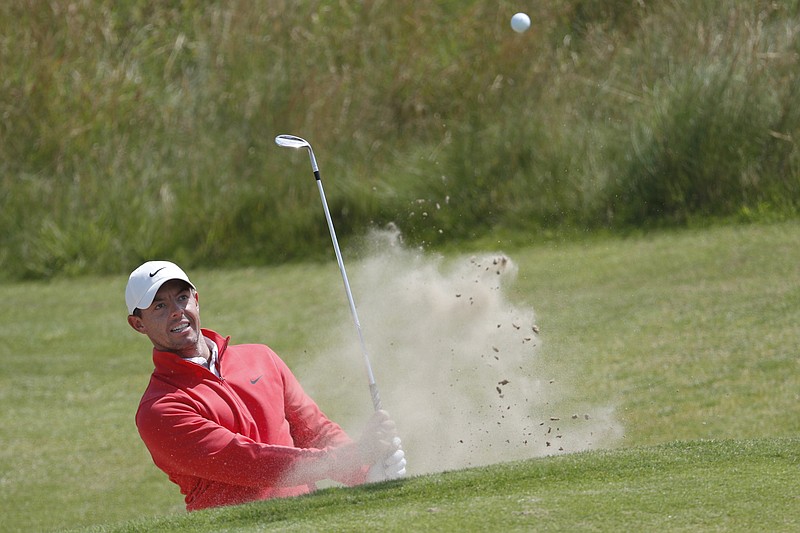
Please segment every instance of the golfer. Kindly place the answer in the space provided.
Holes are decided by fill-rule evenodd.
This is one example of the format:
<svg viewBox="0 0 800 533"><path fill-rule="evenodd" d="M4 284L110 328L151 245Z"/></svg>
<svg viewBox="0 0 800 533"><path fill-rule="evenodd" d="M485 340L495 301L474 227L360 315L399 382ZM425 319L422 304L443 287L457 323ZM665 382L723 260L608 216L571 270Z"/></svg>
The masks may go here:
<svg viewBox="0 0 800 533"><path fill-rule="evenodd" d="M316 488L316 482L327 479L350 485L403 477L406 463L394 423L385 411L374 412L358 442L351 439L340 426L327 418L302 388L288 367L268 346L255 344L229 345L229 339L200 326L199 293L183 270L169 261L149 261L132 272L125 290L129 325L152 342L155 367L136 414L136 426L155 464L182 490L187 510L191 510L308 493Z"/></svg>

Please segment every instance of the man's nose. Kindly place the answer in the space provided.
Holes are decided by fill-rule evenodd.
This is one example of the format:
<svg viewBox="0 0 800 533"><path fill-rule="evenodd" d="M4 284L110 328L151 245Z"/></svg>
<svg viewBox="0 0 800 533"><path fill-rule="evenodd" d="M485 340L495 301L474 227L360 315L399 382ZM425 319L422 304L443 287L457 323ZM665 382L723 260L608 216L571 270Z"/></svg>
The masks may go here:
<svg viewBox="0 0 800 533"><path fill-rule="evenodd" d="M170 304L170 315L173 316L178 316L182 314L183 310L183 306L179 303L175 301Z"/></svg>

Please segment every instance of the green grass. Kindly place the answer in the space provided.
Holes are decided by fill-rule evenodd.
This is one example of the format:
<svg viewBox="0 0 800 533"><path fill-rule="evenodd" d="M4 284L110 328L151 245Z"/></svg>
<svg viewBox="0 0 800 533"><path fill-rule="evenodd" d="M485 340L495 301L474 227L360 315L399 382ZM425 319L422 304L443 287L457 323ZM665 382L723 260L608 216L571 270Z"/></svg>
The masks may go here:
<svg viewBox="0 0 800 533"><path fill-rule="evenodd" d="M244 3L182 2L155 5L143 0L81 2L0 2L0 57L4 83L0 98L0 279L46 279L61 275L121 273L140 260L168 254L192 266L274 265L320 255L327 238L305 153L291 154L274 146L274 136L290 132L311 140L328 185L328 197L343 241L358 235L367 224L395 221L414 244L442 245L487 236L495 227L560 230L679 226L705 216L764 220L797 217L800 195L799 0L675 0L670 2L558 0L527 5L533 28L522 36L509 29L510 15L524 7L514 0L396 1L377 4L327 1L282 3L262 0Z"/></svg>
<svg viewBox="0 0 800 533"><path fill-rule="evenodd" d="M432 475L357 489L330 489L294 500L265 502L162 519L132 521L123 525L92 528L97 533L152 531L175 532L296 531L347 531L371 529L382 531L580 531L790 531L800 527L800 512L797 508L799 483L795 474L800 460L800 439L761 439L748 441L710 441L682 442L610 452L591 452Z"/></svg>
<svg viewBox="0 0 800 533"><path fill-rule="evenodd" d="M5 407L0 416L0 503L4 510L4 530L40 531L101 526L103 530L162 530L357 529L366 524L448 530L500 525L513 528L688 530L792 530L798 527L797 435L800 428L800 375L795 351L800 342L800 224L794 222L591 239L581 242L541 242L532 234L528 245L495 242L519 265L518 279L507 288L512 300L535 309L543 343L535 363L541 378L572 384L551 408L562 413L583 405L613 405L625 435L609 449L415 478L395 485L320 492L310 497L185 516L179 493L152 464L135 431L132 417L151 368L147 340L131 331L124 320L124 276L1 284L0 399ZM200 290L204 324L232 335L237 342L268 341L294 368L303 368L305 358L316 353L317 334L348 320L335 264L307 264L270 268L192 271ZM323 396L324 407L334 419L345 415ZM363 387L359 375L348 386Z"/></svg>
<svg viewBox="0 0 800 533"><path fill-rule="evenodd" d="M298 514L319 513L327 528L350 529L400 513L421 528L526 527L577 529L790 529L797 526L797 486L779 468L793 460L800 420L800 374L795 352L800 340L799 106L800 1L735 0L655 2L560 0L529 6L533 30L518 36L507 27L518 2L463 1L178 3L92 1L0 4L0 115L0 401L0 501L4 529L19 531L77 528L155 517L128 528L201 529L216 519L252 530L273 514L304 527ZM322 335L348 322L335 266L314 261L331 253L305 154L281 152L271 141L279 133L297 133L314 142L340 238L348 246L368 227L396 221L411 246L445 249L454 263L465 251L504 249L519 266L519 278L507 288L514 303L535 308L543 345L530 367L560 388L546 408L567 414L589 406L609 406L625 431L613 450L412 479L396 486L325 492L311 497L185 517L180 496L152 464L133 427L133 413L150 371L147 341L127 328L122 301L125 276L140 260L167 256L188 268L201 289L204 322L242 342L268 342L302 373L319 354ZM319 399L334 419L350 414L335 390L321 390ZM642 228L696 228L712 220L759 223L754 225L637 233ZM534 480L533 497L515 492L516 475ZM451 482L453 495L425 507Z"/></svg>
<svg viewBox="0 0 800 533"><path fill-rule="evenodd" d="M624 398L622 416L633 444L663 442L665 426L673 438L755 438L763 436L796 434L800 428L798 361L792 348L800 342L800 290L797 283L800 236L796 223L769 226L720 228L550 247L544 251L532 247L517 257L525 267L515 288L535 306L545 337L544 357L550 364L562 366L598 398Z"/></svg>

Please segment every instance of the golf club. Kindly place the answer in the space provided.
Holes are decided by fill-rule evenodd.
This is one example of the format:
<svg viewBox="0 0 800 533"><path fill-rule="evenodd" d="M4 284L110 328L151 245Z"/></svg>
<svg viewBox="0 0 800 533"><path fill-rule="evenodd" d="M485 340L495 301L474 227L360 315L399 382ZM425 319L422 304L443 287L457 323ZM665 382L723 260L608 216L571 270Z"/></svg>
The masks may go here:
<svg viewBox="0 0 800 533"><path fill-rule="evenodd" d="M357 332L368 376L369 386L374 408L376 411L382 409L380 395L374 377L351 290L346 271L322 184L320 172L311 146L309 142L299 137L291 135L280 135L275 138L277 146L300 149L307 148L313 172L318 188L339 268L342 278L351 313Z"/></svg>

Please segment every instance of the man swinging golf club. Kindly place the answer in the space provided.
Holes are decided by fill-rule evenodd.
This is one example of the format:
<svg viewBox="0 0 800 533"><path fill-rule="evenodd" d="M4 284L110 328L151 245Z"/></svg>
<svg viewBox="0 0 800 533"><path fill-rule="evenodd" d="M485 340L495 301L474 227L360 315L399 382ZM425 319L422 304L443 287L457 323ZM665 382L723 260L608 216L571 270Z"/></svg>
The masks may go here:
<svg viewBox="0 0 800 533"><path fill-rule="evenodd" d="M406 462L394 424L385 410L375 410L359 440L353 441L339 425L327 418L305 392L285 363L267 345L232 345L227 338L200 326L199 293L183 270L171 262L150 260L131 272L126 290L129 326L151 340L155 367L136 414L136 426L155 463L184 493L187 511L307 493L315 489L318 481L329 479L350 485L404 477Z"/></svg>

